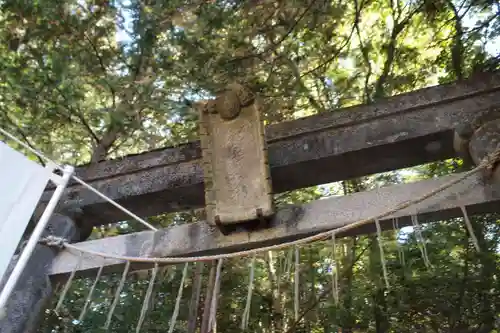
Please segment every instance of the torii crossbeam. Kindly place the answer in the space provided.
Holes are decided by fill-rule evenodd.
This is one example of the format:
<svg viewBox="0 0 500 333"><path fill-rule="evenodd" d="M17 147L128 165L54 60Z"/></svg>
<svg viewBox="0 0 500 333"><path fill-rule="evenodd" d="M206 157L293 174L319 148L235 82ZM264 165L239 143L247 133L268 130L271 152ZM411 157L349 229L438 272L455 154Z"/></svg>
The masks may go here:
<svg viewBox="0 0 500 333"><path fill-rule="evenodd" d="M378 143L387 150L381 157L391 157L392 162L384 165L379 171L395 170L397 165L408 166L408 154L420 151L418 146L408 152L397 147L409 149L414 145L425 144L422 150L426 152L413 160L415 164L442 159L466 153L476 163L496 149L491 143L500 138L500 130L496 119L500 119L500 73L477 77L465 82L425 89L421 91L394 97L383 102L392 105L395 109L379 110L381 103L338 112L336 124L325 125L316 132L303 132L316 116L288 123L303 127L288 130L291 147L285 150L291 154L281 157L291 166L275 167L277 171L283 168L304 168L302 164L317 163L313 158L300 161L304 150L308 151L315 147L324 147L323 156L314 155L327 164L314 174L300 175L300 179L314 178L319 179L338 180L339 176L327 168L334 157L344 159L355 174L366 175L366 165L354 162L349 155L363 157L345 147L358 145L362 151L369 151L376 148ZM120 256L183 256L218 253L259 246L263 244L277 243L353 223L404 201L409 200L424 190L430 191L445 181L445 177L411 184L400 185L340 198L322 200L300 207L281 209L272 221L269 229L250 232L241 230L230 235L223 235L211 227L213 221L195 223L156 232L146 232L80 244L89 250L105 252L109 250ZM459 206L467 206L471 214L489 211L497 211L500 188L492 182L484 181L483 176L479 175L468 179L462 184L465 188L442 194L391 216L403 218L402 224L412 214L422 215L423 221L434 221L440 218L449 218L461 213ZM66 275L72 268L77 258L67 252L61 254L54 264L52 275ZM81 267L81 271L92 270L103 264L98 258L90 256ZM339 136L350 134L357 139L355 144L348 140L333 143L330 135L335 134ZM107 260L103 263L109 267L120 266L121 260ZM370 228L357 228L354 233L371 232ZM280 189L280 173L277 181L273 177L273 185ZM182 188L177 188L173 193L182 193ZM374 139L368 140L359 140L360 136ZM315 145L312 137L321 142ZM288 185L293 189L300 187L296 185ZM190 161L177 164L177 168ZM269 161L273 161L271 149ZM288 181L293 182L295 178L289 177ZM379 136L385 138L377 142ZM364 107L367 114L361 113ZM444 100L438 99L440 93ZM454 143L458 151L453 150Z"/></svg>
<svg viewBox="0 0 500 333"><path fill-rule="evenodd" d="M454 128L471 121L481 110L500 107L500 72L479 74L467 80L455 83L427 88L385 99L370 105L360 105L265 127L273 192L277 193L382 172L404 168L458 156L453 147ZM103 193L142 217L202 207L205 203L200 141L175 147L171 147L82 167L75 169L77 175ZM125 214L74 182L67 191L64 200L83 208L85 220L96 226L119 221L128 218ZM50 198L50 191L46 191L45 198Z"/></svg>
<svg viewBox="0 0 500 333"><path fill-rule="evenodd" d="M371 105L358 106L266 127L265 139L269 154L268 159L274 193L437 161L461 155L476 164L497 150L500 139L500 72L490 74L482 74L458 83L434 87L389 98ZM353 229L345 228L361 220L373 221L373 217L435 189L454 177L459 177L462 181L449 190L421 202L380 218L382 227L390 227L389 218L399 218L400 226L406 225L415 214L423 223L461 215L464 206L470 214L500 211L500 173L495 159L484 174L474 174L462 179L460 174L409 184L397 185L343 197L320 200L301 206L280 208L271 221L269 228L254 231L236 230L227 236L206 222L192 223L154 232L148 231L98 240L78 243L77 248L86 252L76 274L83 275L102 267L109 272L121 267L125 260L109 258L109 255L136 257L185 257L225 253L284 242L329 230L347 230L340 236L371 232L373 225L366 224ZM142 217L205 206L200 143L191 143L180 147L164 149L79 168L76 173L104 194ZM80 239L78 233L89 227L124 220L124 214L92 193L72 183L62 200L66 203L61 208L80 207L84 213L55 215L52 224L61 228L54 235L73 241ZM48 274L45 267L37 267L36 280L24 284L19 294L33 294L29 290L37 290L38 299L27 297L10 305L14 310L23 301L23 308L32 310L34 318L40 307L40 298L48 298L53 289L45 275L64 279L73 271L80 256L65 249L53 260L54 252L47 244L39 244L33 263L52 261L52 271ZM106 257L90 255L88 250L100 252ZM263 140L252 147L263 151ZM28 269L23 273L31 278L35 275ZM141 269L141 264L134 264L132 269ZM48 198L53 190L49 190L44 194ZM15 314L9 312L9 318L17 318Z"/></svg>

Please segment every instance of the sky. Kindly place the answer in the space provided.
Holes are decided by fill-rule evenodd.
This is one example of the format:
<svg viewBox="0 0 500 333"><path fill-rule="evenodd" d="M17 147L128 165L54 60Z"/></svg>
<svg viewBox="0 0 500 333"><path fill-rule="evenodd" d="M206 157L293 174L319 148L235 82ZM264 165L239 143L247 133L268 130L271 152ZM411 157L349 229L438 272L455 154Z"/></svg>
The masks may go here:
<svg viewBox="0 0 500 333"><path fill-rule="evenodd" d="M118 7L121 7L120 10L122 16L124 17L125 21L125 26L131 25L132 18L129 11L124 8L125 7L131 5L130 1L126 0L119 0L118 2L117 0ZM130 36L124 31L117 26L117 35L116 37L119 42L125 42L123 43L129 42L131 41Z"/></svg>

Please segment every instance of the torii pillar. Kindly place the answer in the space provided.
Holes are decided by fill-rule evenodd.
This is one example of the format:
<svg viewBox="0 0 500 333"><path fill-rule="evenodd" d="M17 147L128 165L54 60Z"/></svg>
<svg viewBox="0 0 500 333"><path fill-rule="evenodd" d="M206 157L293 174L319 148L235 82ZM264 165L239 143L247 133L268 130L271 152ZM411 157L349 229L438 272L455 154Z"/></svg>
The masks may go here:
<svg viewBox="0 0 500 333"><path fill-rule="evenodd" d="M35 249L14 290L3 313L0 313L0 333L34 333L38 330L42 316L46 307L49 303L53 293L53 287L49 277L52 262L59 252L57 248L46 246L48 245L37 244ZM88 229L86 233L77 225L78 217L77 213L64 215L56 213L52 216L42 237L52 236L61 237L65 239L69 242L81 241L89 235ZM18 256L15 256L9 266L7 277L0 281L0 290L5 284L8 276L18 260Z"/></svg>

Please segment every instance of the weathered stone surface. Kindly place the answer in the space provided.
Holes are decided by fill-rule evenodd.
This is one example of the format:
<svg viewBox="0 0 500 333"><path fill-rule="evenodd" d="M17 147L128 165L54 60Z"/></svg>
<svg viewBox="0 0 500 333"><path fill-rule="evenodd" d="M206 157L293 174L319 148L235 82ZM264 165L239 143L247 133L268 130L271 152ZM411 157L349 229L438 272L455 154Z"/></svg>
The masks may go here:
<svg viewBox="0 0 500 333"><path fill-rule="evenodd" d="M199 131L203 156L202 162L204 174L206 220L209 224L223 226L270 216L274 213L274 209L264 129L260 114L259 104L254 102L242 107L235 91L229 91L225 94L232 92L234 96L218 96L224 98L218 107L217 113L211 113L205 108L200 109L200 122ZM228 119L222 117L222 113L228 108L233 110L228 111ZM236 98L236 103L223 104ZM234 117L230 119L232 113L237 113Z"/></svg>
<svg viewBox="0 0 500 333"><path fill-rule="evenodd" d="M476 112L500 105L500 73L480 75L459 83L433 87L389 98L370 105L362 105L270 126L266 130L273 189L275 193L381 172L412 166L456 156L453 146L453 132L457 125L472 120ZM204 206L203 175L199 162L201 155L198 141L174 148L168 148L77 169L77 174L105 194L141 216L149 216L164 212L184 210ZM125 215L91 192L74 184L66 192L65 200L78 202L84 209L85 215L98 225L126 219Z"/></svg>
<svg viewBox="0 0 500 333"><path fill-rule="evenodd" d="M52 285L49 279L48 273L52 264L53 259L57 256L58 250L44 245L38 244L35 249L11 296L10 300L7 304L5 316L0 319L0 333L35 333L38 329L39 320L52 295ZM69 217L56 214L53 215L43 236L53 235L63 237L71 241L78 240L80 236L75 225ZM18 258L15 258L10 265L7 276L10 274ZM8 280L6 276L0 283L0 290Z"/></svg>
<svg viewBox="0 0 500 333"><path fill-rule="evenodd" d="M395 185L342 197L335 197L316 201L300 207L292 207L279 210L271 224L271 228L252 232L240 231L224 236L216 229L204 222L192 223L154 232L148 231L79 243L82 248L124 256L185 256L223 253L279 243L351 224L357 221L385 212L402 203L419 197L433 190L460 175L460 174L408 184ZM399 225L409 225L411 214L417 213L420 222L428 222L453 217L461 216L460 205L466 203L469 214L493 211L500 211L500 185L482 185L480 175L474 175L445 192L439 194L420 203L381 220L382 228L392 228L391 218L399 217ZM124 262L85 255L79 274L92 273L102 265L106 266L107 271L120 270ZM51 274L65 276L73 269L77 257L74 252L64 251L55 259ZM339 236L374 232L374 225L370 224L350 231ZM139 264L133 264L133 268L144 268Z"/></svg>
<svg viewBox="0 0 500 333"><path fill-rule="evenodd" d="M500 119L500 108L496 107L492 107L476 112L472 119L468 119L460 124L455 128L454 139L454 148L464 160L464 162L473 163L473 160L470 154L469 147L470 140L474 133L480 128L487 123L494 120Z"/></svg>
<svg viewBox="0 0 500 333"><path fill-rule="evenodd" d="M475 132L472 136L469 144L471 153L474 163L478 164L487 156L495 151L500 148L500 119L492 121L485 124L477 130Z"/></svg>
<svg viewBox="0 0 500 333"><path fill-rule="evenodd" d="M500 149L500 119L488 122L474 132L469 143L470 154L475 164L479 164L483 159L487 157L498 149ZM495 164L492 169L485 172L490 173L485 175L493 177L497 182L500 181L500 168Z"/></svg>

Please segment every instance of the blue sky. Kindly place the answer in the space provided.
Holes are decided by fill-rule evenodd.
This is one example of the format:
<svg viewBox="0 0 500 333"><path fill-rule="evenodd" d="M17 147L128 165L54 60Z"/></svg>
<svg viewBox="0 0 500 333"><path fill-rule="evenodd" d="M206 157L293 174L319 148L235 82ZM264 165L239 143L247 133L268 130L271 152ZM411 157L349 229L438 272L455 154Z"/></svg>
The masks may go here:
<svg viewBox="0 0 500 333"><path fill-rule="evenodd" d="M117 2L121 8L119 11L120 11L125 20L125 25L126 27L130 25L132 20L132 18L130 14L130 11L123 8L130 5L130 1L126 0L119 0L121 1L117 1ZM129 35L124 31L117 27L117 35L116 37L119 42L130 42L131 40Z"/></svg>

